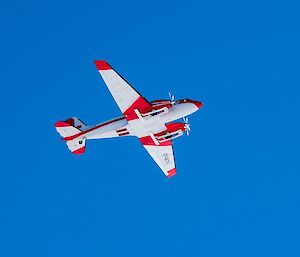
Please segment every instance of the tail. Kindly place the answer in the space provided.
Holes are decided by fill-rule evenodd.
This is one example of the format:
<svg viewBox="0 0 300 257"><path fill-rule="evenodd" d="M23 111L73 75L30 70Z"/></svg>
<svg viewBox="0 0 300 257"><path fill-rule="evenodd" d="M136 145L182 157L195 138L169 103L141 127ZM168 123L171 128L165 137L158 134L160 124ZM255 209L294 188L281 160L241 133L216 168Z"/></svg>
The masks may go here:
<svg viewBox="0 0 300 257"><path fill-rule="evenodd" d="M70 118L65 121L59 121L55 123L55 127L57 131L63 138L73 136L80 133L83 129L87 127L81 120L76 117L72 117L74 118ZM85 149L86 139L83 137L77 137L76 139L70 140L66 142L67 146L72 153L76 154L80 154L84 153Z"/></svg>

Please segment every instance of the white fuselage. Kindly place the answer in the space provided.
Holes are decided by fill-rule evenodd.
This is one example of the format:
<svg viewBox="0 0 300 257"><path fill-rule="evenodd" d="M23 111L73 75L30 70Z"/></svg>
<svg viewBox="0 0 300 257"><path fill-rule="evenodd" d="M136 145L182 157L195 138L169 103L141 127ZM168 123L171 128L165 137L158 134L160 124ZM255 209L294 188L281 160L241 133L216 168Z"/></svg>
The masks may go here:
<svg viewBox="0 0 300 257"><path fill-rule="evenodd" d="M87 139L95 139L110 138L122 136L136 136L140 138L149 135L150 133L155 134L161 132L165 130L165 124L179 119L183 117L187 116L193 113L199 109L195 104L188 102L186 103L175 104L168 112L161 115L150 116L145 118L140 119L140 118L128 121L124 117L120 117L97 125L96 126L88 127L84 136Z"/></svg>

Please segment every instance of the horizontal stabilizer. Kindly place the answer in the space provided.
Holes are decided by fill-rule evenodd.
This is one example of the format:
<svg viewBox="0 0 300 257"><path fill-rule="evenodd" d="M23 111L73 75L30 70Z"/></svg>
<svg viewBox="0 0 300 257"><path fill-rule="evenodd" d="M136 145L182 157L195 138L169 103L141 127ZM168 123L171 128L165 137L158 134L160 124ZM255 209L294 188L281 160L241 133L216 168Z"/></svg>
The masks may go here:
<svg viewBox="0 0 300 257"><path fill-rule="evenodd" d="M70 151L75 154L83 154L85 152L85 148L86 140L85 138L76 138L74 139L66 142L66 143Z"/></svg>
<svg viewBox="0 0 300 257"><path fill-rule="evenodd" d="M64 138L76 135L83 131L81 130L87 126L82 122L82 121L75 117L74 117L64 121L59 121L55 123L55 127L58 133ZM84 137L77 137L72 140L67 141L66 143L68 148L72 153L76 154L80 154L84 153L86 140Z"/></svg>
<svg viewBox="0 0 300 257"><path fill-rule="evenodd" d="M81 132L79 129L71 125L65 121L60 121L55 123L55 127L57 131L62 137L66 137L75 135Z"/></svg>
<svg viewBox="0 0 300 257"><path fill-rule="evenodd" d="M83 129L87 127L85 123L80 120L80 119L76 117L72 117L65 121L67 123L82 131Z"/></svg>

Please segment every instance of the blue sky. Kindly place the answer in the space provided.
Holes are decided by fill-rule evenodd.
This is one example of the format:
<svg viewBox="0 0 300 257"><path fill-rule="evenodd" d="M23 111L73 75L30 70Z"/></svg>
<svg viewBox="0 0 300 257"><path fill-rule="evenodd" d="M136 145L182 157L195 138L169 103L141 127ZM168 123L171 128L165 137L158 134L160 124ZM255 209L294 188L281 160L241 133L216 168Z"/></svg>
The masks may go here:
<svg viewBox="0 0 300 257"><path fill-rule="evenodd" d="M250 257L257 256L300 256L299 198L300 194L299 136L299 93L299 5L294 1L91 1L80 2L68 1L8 1L0 7L1 104L2 136L0 182L0 257L113 256L210 256ZM96 124L121 114L93 64L94 59L106 59L139 91L149 100L166 98L169 90L178 98L190 98L204 102L204 108L190 117L192 132L190 136L177 139L174 144L178 175L171 179L166 179L134 137L115 140L89 141L84 156L72 156L53 127L54 122L76 115L88 124Z"/></svg>

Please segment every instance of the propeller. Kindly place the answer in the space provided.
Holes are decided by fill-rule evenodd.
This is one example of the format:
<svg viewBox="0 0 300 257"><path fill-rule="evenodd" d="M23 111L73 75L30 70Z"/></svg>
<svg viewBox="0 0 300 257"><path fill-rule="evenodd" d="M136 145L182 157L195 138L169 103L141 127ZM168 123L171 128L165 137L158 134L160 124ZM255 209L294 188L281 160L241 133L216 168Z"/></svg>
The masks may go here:
<svg viewBox="0 0 300 257"><path fill-rule="evenodd" d="M189 136L191 129L189 122L188 117L183 117L183 120L185 124L185 126L184 126L186 130L187 135Z"/></svg>
<svg viewBox="0 0 300 257"><path fill-rule="evenodd" d="M172 93L171 95L171 92L167 93L169 94L171 104L174 105L176 101L175 102L175 97Z"/></svg>

